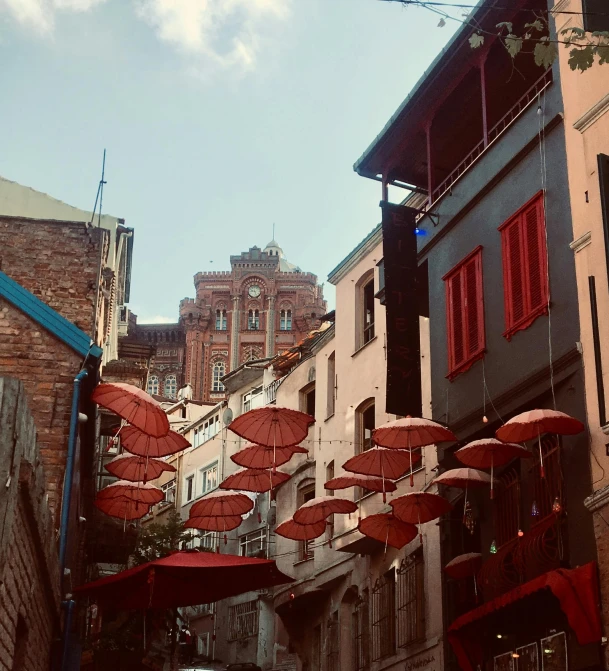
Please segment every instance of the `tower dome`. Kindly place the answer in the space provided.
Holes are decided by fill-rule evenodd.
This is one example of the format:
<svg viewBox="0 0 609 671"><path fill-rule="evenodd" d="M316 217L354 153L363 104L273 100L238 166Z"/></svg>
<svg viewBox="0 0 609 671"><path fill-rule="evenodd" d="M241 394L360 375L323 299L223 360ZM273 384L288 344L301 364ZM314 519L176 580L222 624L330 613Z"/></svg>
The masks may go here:
<svg viewBox="0 0 609 671"><path fill-rule="evenodd" d="M271 256L278 256L279 258L283 258L283 251L277 242L273 239L266 245L263 251L267 253Z"/></svg>

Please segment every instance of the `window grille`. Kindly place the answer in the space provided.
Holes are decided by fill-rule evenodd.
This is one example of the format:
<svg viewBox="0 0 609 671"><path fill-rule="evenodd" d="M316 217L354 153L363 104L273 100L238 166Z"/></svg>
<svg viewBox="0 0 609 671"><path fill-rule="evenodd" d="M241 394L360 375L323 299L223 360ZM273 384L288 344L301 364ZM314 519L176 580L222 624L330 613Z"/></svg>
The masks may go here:
<svg viewBox="0 0 609 671"><path fill-rule="evenodd" d="M354 671L365 671L369 668L370 662L370 615L368 590L364 590L361 596L356 600L352 614L353 648Z"/></svg>
<svg viewBox="0 0 609 671"><path fill-rule="evenodd" d="M398 646L403 647L425 639L424 569L423 552L419 551L403 559L398 570Z"/></svg>
<svg viewBox="0 0 609 671"><path fill-rule="evenodd" d="M258 600L254 600L229 607L229 640L236 640L258 635Z"/></svg>
<svg viewBox="0 0 609 671"><path fill-rule="evenodd" d="M170 375L165 378L164 387L164 396L168 398L175 399L177 392L177 379L175 375Z"/></svg>
<svg viewBox="0 0 609 671"><path fill-rule="evenodd" d="M240 556L260 558L266 558L267 554L267 533L266 528L262 528L247 534L240 537L239 542L239 552Z"/></svg>
<svg viewBox="0 0 609 671"><path fill-rule="evenodd" d="M395 628L396 618L395 595L395 569L392 569L377 579L372 594L372 616L373 662L395 654Z"/></svg>
<svg viewBox="0 0 609 671"><path fill-rule="evenodd" d="M339 661L340 657L339 653L340 649L340 631L339 624L338 613L336 610L327 621L326 632L326 671L340 671L340 666Z"/></svg>
<svg viewBox="0 0 609 671"><path fill-rule="evenodd" d="M151 395L158 395L159 391L159 379L157 375L153 375L148 377L147 392Z"/></svg>
<svg viewBox="0 0 609 671"><path fill-rule="evenodd" d="M217 361L213 363L212 374L212 392L223 392L225 389L221 379L225 374L226 368L224 361Z"/></svg>

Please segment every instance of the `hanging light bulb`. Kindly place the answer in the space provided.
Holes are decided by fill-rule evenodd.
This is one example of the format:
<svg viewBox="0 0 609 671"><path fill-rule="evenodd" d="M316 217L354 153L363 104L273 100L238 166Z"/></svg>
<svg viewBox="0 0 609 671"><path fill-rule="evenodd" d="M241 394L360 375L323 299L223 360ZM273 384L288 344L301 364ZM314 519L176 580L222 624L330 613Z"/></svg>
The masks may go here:
<svg viewBox="0 0 609 671"><path fill-rule="evenodd" d="M496 542L497 541L493 540L490 547L490 552L491 554L495 554L497 553L497 549Z"/></svg>
<svg viewBox="0 0 609 671"><path fill-rule="evenodd" d="M536 501L534 500L532 505L531 514L534 517L538 517L540 513L539 514L539 510Z"/></svg>
<svg viewBox="0 0 609 671"><path fill-rule="evenodd" d="M519 529L518 532L518 537L523 537L524 535L524 533L522 529Z"/></svg>
<svg viewBox="0 0 609 671"><path fill-rule="evenodd" d="M484 415L482 420L484 424L485 423L488 423L488 419L486 415Z"/></svg>
<svg viewBox="0 0 609 671"><path fill-rule="evenodd" d="M555 513L560 513L562 509L562 506L560 500L558 496L556 496L553 503L552 507L552 511Z"/></svg>

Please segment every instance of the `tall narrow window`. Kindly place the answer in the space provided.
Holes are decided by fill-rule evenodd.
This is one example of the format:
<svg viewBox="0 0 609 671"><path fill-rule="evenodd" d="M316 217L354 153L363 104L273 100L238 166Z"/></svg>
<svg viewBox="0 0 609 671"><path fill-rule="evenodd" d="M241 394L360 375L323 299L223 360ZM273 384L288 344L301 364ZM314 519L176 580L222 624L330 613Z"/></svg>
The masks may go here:
<svg viewBox="0 0 609 671"><path fill-rule="evenodd" d="M509 340L517 331L528 328L540 315L548 313L548 287L543 194L539 194L499 228L501 232L504 282L505 331L504 336Z"/></svg>
<svg viewBox="0 0 609 671"><path fill-rule="evenodd" d="M250 309L248 313L248 330L259 330L260 324L259 309Z"/></svg>
<svg viewBox="0 0 609 671"><path fill-rule="evenodd" d="M158 395L159 391L159 378L155 375L151 375L148 379L147 390L150 395Z"/></svg>
<svg viewBox="0 0 609 671"><path fill-rule="evenodd" d="M354 671L364 671L369 668L370 660L370 628L369 597L368 590L364 589L361 595L355 602L352 617L352 624L354 651L353 658L355 663L354 667Z"/></svg>
<svg viewBox="0 0 609 671"><path fill-rule="evenodd" d="M227 314L225 309L216 309L216 330L227 330Z"/></svg>
<svg viewBox="0 0 609 671"><path fill-rule="evenodd" d="M185 480L185 485L184 490L185 500L188 502L192 500L194 496L194 475L189 475Z"/></svg>
<svg viewBox="0 0 609 671"><path fill-rule="evenodd" d="M282 309L280 312L280 330L284 330L288 331L292 329L292 309Z"/></svg>
<svg viewBox="0 0 609 671"><path fill-rule="evenodd" d="M302 561L313 559L314 555L313 545L315 541L299 541L299 559ZM315 484L312 483L301 488L298 493L299 506L308 501L312 500L315 496Z"/></svg>
<svg viewBox="0 0 609 671"><path fill-rule="evenodd" d="M212 384L211 388L212 392L223 392L225 388L221 380L221 379L225 374L226 367L224 361L217 361L213 363L212 370Z"/></svg>
<svg viewBox="0 0 609 671"><path fill-rule="evenodd" d="M373 605L372 630L373 634L373 658L376 661L395 654L395 625L396 617L395 594L395 569L394 567L377 579L372 593Z"/></svg>
<svg viewBox="0 0 609 671"><path fill-rule="evenodd" d="M362 287L363 312L363 335L362 346L374 338L375 333L374 326L375 317L374 312L374 278L373 278Z"/></svg>
<svg viewBox="0 0 609 671"><path fill-rule="evenodd" d="M312 382L302 389L300 393L300 401L301 411L306 413L314 417L315 415L315 407L316 399L315 386L315 382Z"/></svg>
<svg viewBox="0 0 609 671"><path fill-rule="evenodd" d="M327 380L327 401L326 416L331 417L335 412L336 382L335 352L334 352L328 357Z"/></svg>
<svg viewBox="0 0 609 671"><path fill-rule="evenodd" d="M425 639L424 596L424 567L422 550L418 551L403 559L398 570L398 644L403 647Z"/></svg>
<svg viewBox="0 0 609 671"><path fill-rule="evenodd" d="M170 375L165 377L164 388L164 396L168 398L175 399L177 392L177 379L175 375Z"/></svg>
<svg viewBox="0 0 609 671"><path fill-rule="evenodd" d="M452 379L461 373L469 369L474 362L483 356L485 349L485 339L482 270L482 248L478 247L443 278L445 282L447 316L448 378Z"/></svg>
<svg viewBox="0 0 609 671"><path fill-rule="evenodd" d="M369 399L360 405L356 411L356 423L355 427L356 431L356 447L358 452L364 452L372 447L372 433L375 427L375 399Z"/></svg>
<svg viewBox="0 0 609 671"><path fill-rule="evenodd" d="M332 480L335 476L335 464L334 459L327 464L326 469L326 482ZM330 490L326 489L326 494L332 496L334 495L334 490Z"/></svg>

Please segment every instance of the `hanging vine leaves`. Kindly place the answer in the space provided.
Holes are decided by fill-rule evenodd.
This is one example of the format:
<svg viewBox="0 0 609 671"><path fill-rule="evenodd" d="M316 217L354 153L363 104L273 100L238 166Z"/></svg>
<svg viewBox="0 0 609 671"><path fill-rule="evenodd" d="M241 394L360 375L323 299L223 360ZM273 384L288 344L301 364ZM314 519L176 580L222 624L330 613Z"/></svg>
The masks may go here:
<svg viewBox="0 0 609 671"><path fill-rule="evenodd" d="M536 65L537 65L546 69L552 65L558 54L557 45L546 38L545 40L540 40L536 45L534 51L534 58Z"/></svg>
<svg viewBox="0 0 609 671"><path fill-rule="evenodd" d="M470 46L474 49L481 47L484 43L485 39L484 36L478 33L474 33L469 39Z"/></svg>

